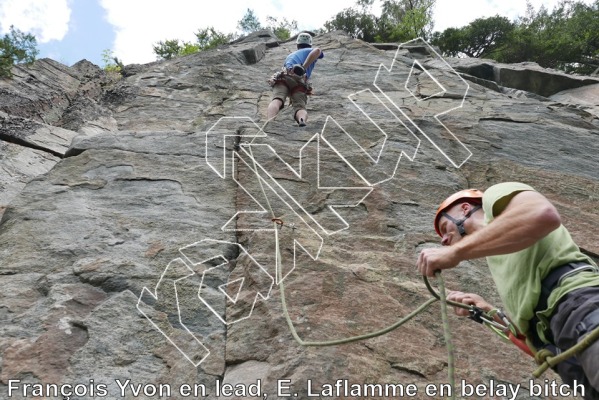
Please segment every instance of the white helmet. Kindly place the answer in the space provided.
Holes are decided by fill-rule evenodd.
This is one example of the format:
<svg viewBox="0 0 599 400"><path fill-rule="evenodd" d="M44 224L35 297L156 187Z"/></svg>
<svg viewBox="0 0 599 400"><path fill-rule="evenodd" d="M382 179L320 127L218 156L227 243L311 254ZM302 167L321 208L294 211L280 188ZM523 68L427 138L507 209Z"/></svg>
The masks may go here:
<svg viewBox="0 0 599 400"><path fill-rule="evenodd" d="M301 33L297 36L296 43L297 44L307 44L311 46L312 46L312 37L310 34L303 32L305 33Z"/></svg>

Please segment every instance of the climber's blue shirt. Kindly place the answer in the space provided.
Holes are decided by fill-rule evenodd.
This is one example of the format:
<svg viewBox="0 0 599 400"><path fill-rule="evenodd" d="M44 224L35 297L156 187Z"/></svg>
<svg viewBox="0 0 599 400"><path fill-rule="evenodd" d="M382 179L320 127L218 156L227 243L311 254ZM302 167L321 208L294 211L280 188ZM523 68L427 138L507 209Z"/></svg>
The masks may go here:
<svg viewBox="0 0 599 400"><path fill-rule="evenodd" d="M313 48L304 48L296 51L288 55L285 61L284 66L289 69L293 67L293 65L300 64L301 66L305 62ZM317 61L314 61L306 70L306 77L309 78L313 69ZM320 59L324 57L324 52L321 51L321 55L317 58Z"/></svg>

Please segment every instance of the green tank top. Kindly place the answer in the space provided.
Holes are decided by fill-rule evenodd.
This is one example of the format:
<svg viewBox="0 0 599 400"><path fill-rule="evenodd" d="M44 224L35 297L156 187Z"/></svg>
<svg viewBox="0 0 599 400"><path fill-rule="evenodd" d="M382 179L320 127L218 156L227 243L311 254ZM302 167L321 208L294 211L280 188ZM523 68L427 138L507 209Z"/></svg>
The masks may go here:
<svg viewBox="0 0 599 400"><path fill-rule="evenodd" d="M487 257L487 262L505 310L519 330L524 333L528 332L541 291L541 281L555 268L570 262L582 261L594 265L593 261L580 251L579 247L575 244L566 228L562 225L528 248L511 254ZM548 300L548 308L538 313L540 322L536 328L540 339L545 340L544 332L548 327L548 319L560 298L574 289L591 286L599 286L599 275L592 272L581 272L565 279L560 286L553 290ZM492 186L484 192L483 201L483 209L485 216L485 223L489 224L503 211L509 202L517 193L530 190L535 191L532 187L525 184L514 182L507 182Z"/></svg>

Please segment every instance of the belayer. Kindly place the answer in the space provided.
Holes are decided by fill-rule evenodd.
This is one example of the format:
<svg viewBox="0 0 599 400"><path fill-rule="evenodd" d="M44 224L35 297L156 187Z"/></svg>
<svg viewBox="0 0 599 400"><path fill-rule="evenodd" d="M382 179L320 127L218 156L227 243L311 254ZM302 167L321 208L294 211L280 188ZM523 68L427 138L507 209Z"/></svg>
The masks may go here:
<svg viewBox="0 0 599 400"><path fill-rule="evenodd" d="M267 111L267 119L269 120L275 117L284 106L287 97L289 97L294 111L294 118L300 127L306 126L307 118L307 112L306 108L307 100L307 95L312 93L312 87L309 80L317 60L324 57L324 53L318 48L312 48L312 36L307 33L303 32L297 35L296 44L297 50L287 56L281 71L276 72L268 82L272 87L272 100L269 105Z"/></svg>
<svg viewBox="0 0 599 400"><path fill-rule="evenodd" d="M548 199L528 185L515 182L506 182L491 186L484 193L474 189L463 190L454 194L441 203L434 218L435 231L441 236L444 247L423 249L419 254L417 264L419 272L428 277L434 276L436 271L456 267L461 261L485 257L507 315L518 330L526 335L526 344L535 352L548 348L558 353L577 345L585 336L599 328L599 270L594 261L579 249L562 223L559 213ZM599 341L595 341L575 356L557 364L554 368L566 384L573 385L574 381L585 386L585 399L599 399ZM470 305L488 312L495 309L479 295L454 291L448 294L447 300ZM465 316L469 315L468 310L455 306L456 314Z"/></svg>

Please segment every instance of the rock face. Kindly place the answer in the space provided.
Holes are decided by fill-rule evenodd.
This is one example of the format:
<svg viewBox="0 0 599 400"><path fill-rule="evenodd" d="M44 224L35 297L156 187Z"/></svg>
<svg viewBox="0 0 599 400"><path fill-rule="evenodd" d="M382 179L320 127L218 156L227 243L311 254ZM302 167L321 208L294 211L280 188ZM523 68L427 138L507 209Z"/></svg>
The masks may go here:
<svg viewBox="0 0 599 400"><path fill-rule="evenodd" d="M71 68L47 59L14 70L15 80L0 82L0 284L0 398L58 398L47 385L55 384L73 398L158 398L159 391L174 398L283 398L290 392L303 399L320 392L323 398L354 398L356 394L328 391L327 384L391 384L406 397L427 398L425 386L448 383L448 359L438 301L395 330L369 339L330 346L317 344L383 330L432 298L414 267L420 249L439 244L431 222L438 203L455 190L513 180L529 183L555 203L577 243L587 251L598 254L599 132L597 80L559 76L555 72L535 69L540 86L508 85L528 78L507 79L509 66L487 66L487 61L442 60L424 43L411 43L386 52L336 32L314 38L325 54L314 70L307 128L297 128L287 107L272 122L264 119L271 91L265 82L294 48L293 41L280 43L268 33L261 32L220 49L167 61L127 67L123 79L115 80L84 60ZM498 389L519 386L518 399L561 398L551 393L539 396L529 391L534 361L477 324L450 315L457 383L495 385L494 393L468 396L475 398L514 398ZM483 260L473 260L443 274L447 288L480 293L491 302L500 303ZM376 392L362 392L363 398L384 398ZM550 80L553 90L535 90ZM551 371L542 378L562 382ZM490 70L501 69L500 75L475 72Z"/></svg>

